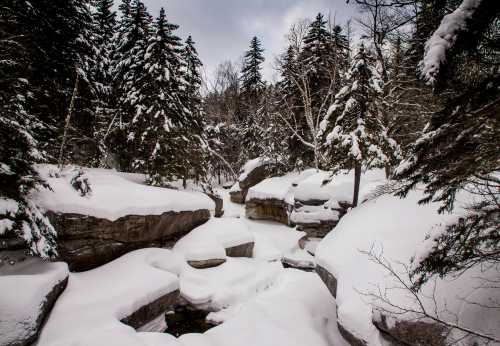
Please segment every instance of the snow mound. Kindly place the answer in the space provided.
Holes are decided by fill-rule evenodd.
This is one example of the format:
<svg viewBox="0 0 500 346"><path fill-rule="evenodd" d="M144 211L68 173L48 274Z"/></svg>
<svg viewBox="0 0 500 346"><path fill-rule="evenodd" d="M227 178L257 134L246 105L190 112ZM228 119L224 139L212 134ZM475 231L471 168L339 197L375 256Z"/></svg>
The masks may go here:
<svg viewBox="0 0 500 346"><path fill-rule="evenodd" d="M332 177L330 172L322 171L310 176L306 179L300 181L294 192L295 199L302 201L315 200L325 201L330 200L338 201L342 202L346 201L348 202L352 201L354 185L354 171L342 171L336 174ZM372 169L362 173L360 185L360 191L359 200L362 201L369 192L375 187L386 182L385 173L382 169ZM326 180L329 183L322 185Z"/></svg>
<svg viewBox="0 0 500 346"><path fill-rule="evenodd" d="M88 215L113 221L121 217L129 215L160 215L166 212L173 211L177 212L203 209L214 210L215 206L213 201L207 196L202 193L169 189L144 185L144 175L138 174L122 173L107 169L84 169L92 190L90 194L83 197L71 186L70 182L72 173L68 169L62 172L59 178L54 176L54 172L58 172L57 167L52 165L38 165L37 169L43 179L47 180L53 191L43 189L34 193L33 198L37 203L46 209L54 212L69 213Z"/></svg>
<svg viewBox="0 0 500 346"><path fill-rule="evenodd" d="M259 157L254 159L253 159L246 162L242 168L239 176L238 181L243 181L247 178L250 173L256 169L269 163L270 163L270 159L269 159L265 157Z"/></svg>
<svg viewBox="0 0 500 346"><path fill-rule="evenodd" d="M429 232L437 232L447 223L455 221L457 215L437 214L438 204L420 206L416 203L423 197L422 191L413 191L404 199L386 195L364 203L353 209L341 219L334 232L330 232L316 248L316 263L331 273L338 281L337 293L338 319L341 324L357 337L366 340L370 346L380 346L381 342L378 336L378 332L372 323L372 306L378 304L366 293L377 293L378 289L387 294L392 303L400 306L414 308L416 303L406 291L390 288L400 286L396 280L390 276L384 268L370 259L367 252L380 256L389 261L404 278L405 269L397 263L410 264L411 258L426 250L425 239ZM462 325L492 332L494 324L499 325L499 315L494 317L492 311L478 313L479 307L464 303L464 296L469 300L474 300L479 304L487 304L488 299L499 299L500 292L478 289L481 285L477 271L473 270L453 280L445 279L435 280L437 307L440 317L452 321L457 317ZM432 297L434 281L423 287L422 293L428 297ZM432 299L424 299L428 311L435 311ZM400 316L410 319L416 316Z"/></svg>
<svg viewBox="0 0 500 346"><path fill-rule="evenodd" d="M43 305L47 296L53 289L57 285L67 278L69 273L67 264L62 262L46 262L38 258L28 257L21 262L5 263L7 257L11 258L19 254L8 252L1 252L0 260L4 262L0 266L0 326L1 344L16 344L20 341L26 340L35 334L38 327L38 318L48 311L43 311Z"/></svg>
<svg viewBox="0 0 500 346"><path fill-rule="evenodd" d="M198 227L182 238L175 244L173 250L178 253L183 254L187 261L200 261L212 259L226 259L226 253L225 249L245 244L254 242L254 237L247 229L246 225L242 220L234 218L213 218L203 225Z"/></svg>
<svg viewBox="0 0 500 346"><path fill-rule="evenodd" d="M298 184L303 180L317 172L314 168L300 172L295 172L287 174L283 176L269 178L250 188L247 195L246 200L257 199L272 199L283 200L292 204L293 204L293 195L294 185Z"/></svg>
<svg viewBox="0 0 500 346"><path fill-rule="evenodd" d="M185 263L169 250L163 249L144 249L132 252L116 260L96 269L85 272L70 274L68 286L56 303L41 333L38 345L62 346L71 345L76 346L97 345L142 345L141 336L132 328L121 323L120 320L130 315L142 307L179 288L178 279L174 273L180 273Z"/></svg>
<svg viewBox="0 0 500 346"><path fill-rule="evenodd" d="M276 280L278 275L283 269L280 262L275 262L272 263L262 260L243 258L227 258L227 261L218 267L199 270L188 268L181 274L180 279L181 295L189 302L199 308L211 311L218 311L240 303L253 297L258 293L272 286Z"/></svg>

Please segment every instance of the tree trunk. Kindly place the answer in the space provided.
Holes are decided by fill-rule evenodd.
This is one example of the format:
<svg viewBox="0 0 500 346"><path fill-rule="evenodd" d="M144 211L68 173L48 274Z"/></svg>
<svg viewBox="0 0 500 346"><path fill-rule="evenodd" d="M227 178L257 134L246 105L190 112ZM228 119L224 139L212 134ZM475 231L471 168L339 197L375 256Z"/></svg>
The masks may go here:
<svg viewBox="0 0 500 346"><path fill-rule="evenodd" d="M352 203L355 208L358 204L359 193L361 176L361 171L362 167L360 162L356 162L355 167L354 186L353 201Z"/></svg>

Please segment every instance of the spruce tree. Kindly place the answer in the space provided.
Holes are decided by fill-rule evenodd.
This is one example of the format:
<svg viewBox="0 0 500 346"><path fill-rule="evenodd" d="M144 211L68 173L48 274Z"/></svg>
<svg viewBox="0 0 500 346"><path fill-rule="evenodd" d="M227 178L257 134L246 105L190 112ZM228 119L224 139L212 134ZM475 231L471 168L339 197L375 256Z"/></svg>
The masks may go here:
<svg viewBox="0 0 500 346"><path fill-rule="evenodd" d="M107 151L105 143L105 138L114 114L113 93L112 87L113 79L113 59L114 39L116 31L116 13L112 10L113 4L113 0L95 0L95 9L93 14L94 36L93 43L95 47L96 63L92 69L92 77L96 86L96 92L94 100L94 106L96 115L96 119L94 129L94 134L99 146L100 165L106 165L102 160L106 160Z"/></svg>
<svg viewBox="0 0 500 346"><path fill-rule="evenodd" d="M185 92L186 91L187 106L193 114L200 112L201 100L200 87L201 89L202 80L200 72L200 68L202 67L202 63L199 58L198 53L195 47L195 43L190 35L186 40L182 54L182 58L185 65L184 80L186 84Z"/></svg>
<svg viewBox="0 0 500 346"><path fill-rule="evenodd" d="M120 25L124 24L118 35L119 41L116 48L114 66L114 79L115 94L117 105L117 113L110 136L107 143L119 156L119 164L121 169L131 169L134 155L134 147L128 144L134 141L133 135L128 132L132 120L141 106L139 102L141 98L140 92L144 78L145 68L145 55L148 43L151 36L151 18L143 2L139 0L132 0L129 7L123 8L125 14L129 13L128 17L122 17Z"/></svg>
<svg viewBox="0 0 500 346"><path fill-rule="evenodd" d="M392 160L397 153L398 149L397 144L387 136L387 130L381 121L378 111L378 101L382 91L383 83L373 63L374 60L362 43L353 59L352 65L346 78L347 85L336 95L335 102L323 120L321 126L324 131L326 151L326 155L328 159L328 166L335 171L339 169L354 169L355 176L352 206L357 206L362 167L364 166L368 169L372 167L381 167ZM333 115L338 115L334 123L331 119Z"/></svg>
<svg viewBox="0 0 500 346"><path fill-rule="evenodd" d="M255 112L259 102L259 95L265 86L265 82L263 81L261 71L263 63L265 59L263 54L264 50L259 39L257 37L253 37L250 43L249 50L244 53L243 64L241 72L241 95L243 102L242 119L239 121L244 121Z"/></svg>
<svg viewBox="0 0 500 346"><path fill-rule="evenodd" d="M0 9L0 242L10 238L20 238L26 243L31 253L46 258L56 255L55 242L55 232L48 219L44 216L42 211L28 198L33 189L40 188L45 185L34 168L32 164L45 158L43 151L39 150L39 143L36 139L36 133L47 128L32 112L29 105L33 100L35 86L30 79L30 65L32 61L31 42L22 35L18 34L24 30L22 26L26 19L22 16L28 11L27 2L7 2Z"/></svg>

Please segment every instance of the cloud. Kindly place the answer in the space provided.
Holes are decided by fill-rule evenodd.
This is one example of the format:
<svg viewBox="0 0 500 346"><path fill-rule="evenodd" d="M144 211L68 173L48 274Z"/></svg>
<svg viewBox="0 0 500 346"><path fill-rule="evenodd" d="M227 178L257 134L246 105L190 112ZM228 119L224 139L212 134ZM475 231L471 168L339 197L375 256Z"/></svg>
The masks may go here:
<svg viewBox="0 0 500 346"><path fill-rule="evenodd" d="M160 8L165 7L168 19L172 22L180 25L178 35L185 39L190 33L196 42L198 51L209 76L215 69L217 64L225 60L238 61L248 47L251 38L256 35L261 38L266 56L264 75L266 79L271 80L274 72L272 67L276 56L282 52L286 44L284 36L288 32L289 26L299 19L313 17L319 12L326 13L336 13L337 21L342 23L353 14L353 7L345 5L345 0L189 0L144 0L152 15L157 16Z"/></svg>

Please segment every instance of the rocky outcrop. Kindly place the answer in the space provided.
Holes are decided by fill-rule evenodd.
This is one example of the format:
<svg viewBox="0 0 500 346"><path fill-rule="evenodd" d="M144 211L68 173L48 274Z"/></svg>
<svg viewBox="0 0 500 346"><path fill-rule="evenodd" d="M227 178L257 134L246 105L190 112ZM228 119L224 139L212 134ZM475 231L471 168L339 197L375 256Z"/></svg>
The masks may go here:
<svg viewBox="0 0 500 346"><path fill-rule="evenodd" d="M272 165L268 163L261 165L256 167L252 170L243 175L238 182L239 186L236 190L230 191L230 198L233 203L244 204L249 189L263 181L265 179L272 175L273 172Z"/></svg>
<svg viewBox="0 0 500 346"><path fill-rule="evenodd" d="M316 267L316 272L320 277L330 292L333 297L336 298L337 296L337 280L331 273L321 266L317 264Z"/></svg>
<svg viewBox="0 0 500 346"><path fill-rule="evenodd" d="M58 234L58 245L59 259L68 263L71 270L76 271L82 271L92 269L109 262L128 252L141 248L154 247L163 247L185 235L193 229L209 220L211 212L203 210L176 212L169 212L159 215L138 216L134 215L122 217L114 221L78 214L66 214L49 212L48 216Z"/></svg>
<svg viewBox="0 0 500 346"><path fill-rule="evenodd" d="M352 346L367 346L367 342L365 340L361 339L356 336L350 331L347 329L338 321L337 324L339 332L347 343Z"/></svg>
<svg viewBox="0 0 500 346"><path fill-rule="evenodd" d="M204 269L216 267L226 262L226 259L207 259L205 260L188 260L187 263L192 267L196 269Z"/></svg>
<svg viewBox="0 0 500 346"><path fill-rule="evenodd" d="M318 238L323 238L336 226L341 218L346 214L348 207L345 203L333 201L313 200L295 200L294 207L290 218L292 223L297 226L297 230L305 232L309 237Z"/></svg>
<svg viewBox="0 0 500 346"><path fill-rule="evenodd" d="M0 295L0 346L19 346L32 345L40 334L42 326L49 315L56 301L68 284L68 266L64 263L56 263L46 262L41 259L24 255L24 251L11 252L6 251L0 253L0 288L5 290Z"/></svg>
<svg viewBox="0 0 500 346"><path fill-rule="evenodd" d="M397 346L422 345L431 346L446 346L446 340L447 331L444 326L433 323L418 321L397 321L393 323L388 323L388 317L384 315L379 315L372 322L380 332L385 341L390 345Z"/></svg>
<svg viewBox="0 0 500 346"><path fill-rule="evenodd" d="M223 200L219 195L212 193L206 193L207 196L214 201L215 205L214 217L215 217L219 218L223 216L224 212L223 205Z"/></svg>
<svg viewBox="0 0 500 346"><path fill-rule="evenodd" d="M242 244L236 246L225 248L226 254L229 257L244 257L251 258L253 254L254 242L250 242Z"/></svg>
<svg viewBox="0 0 500 346"><path fill-rule="evenodd" d="M276 199L258 199L254 198L246 202L245 208L246 212L246 217L250 219L257 220L268 220L277 222L288 225L291 225L289 218L290 211L291 207L285 201Z"/></svg>
<svg viewBox="0 0 500 346"><path fill-rule="evenodd" d="M134 329L138 329L146 325L157 318L158 316L167 312L174 309L179 300L180 294L179 290L176 290L165 295L148 304L143 306L125 318L121 319L121 322L134 328Z"/></svg>
<svg viewBox="0 0 500 346"><path fill-rule="evenodd" d="M247 242L249 243L244 243L236 246L230 247L225 248L226 256L231 257L244 257L251 258L253 254L254 242ZM209 268L216 267L226 262L226 259L220 258L221 259L213 258L214 259L196 260L188 260L187 263L192 267L198 269L204 269Z"/></svg>
<svg viewBox="0 0 500 346"><path fill-rule="evenodd" d="M229 192L231 202L238 204L244 204L245 202L246 192L247 192L246 190L244 195L242 190L236 190L234 191L230 191L230 194Z"/></svg>

